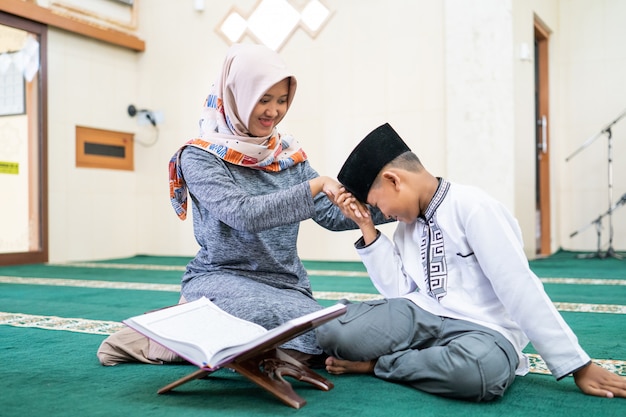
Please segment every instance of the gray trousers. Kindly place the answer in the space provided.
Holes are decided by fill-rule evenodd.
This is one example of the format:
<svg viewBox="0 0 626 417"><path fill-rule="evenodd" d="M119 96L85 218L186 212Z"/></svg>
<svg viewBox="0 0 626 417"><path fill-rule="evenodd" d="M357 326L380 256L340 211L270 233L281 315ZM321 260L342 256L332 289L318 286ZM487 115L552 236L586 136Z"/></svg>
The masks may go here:
<svg viewBox="0 0 626 417"><path fill-rule="evenodd" d="M374 373L378 378L406 383L420 390L442 396L473 401L488 401L501 397L514 380L519 358L511 343L498 332L471 322L437 316L427 312L404 297L349 304L346 314L316 329L318 341L326 353L339 359L354 361L364 361L377 360Z"/></svg>

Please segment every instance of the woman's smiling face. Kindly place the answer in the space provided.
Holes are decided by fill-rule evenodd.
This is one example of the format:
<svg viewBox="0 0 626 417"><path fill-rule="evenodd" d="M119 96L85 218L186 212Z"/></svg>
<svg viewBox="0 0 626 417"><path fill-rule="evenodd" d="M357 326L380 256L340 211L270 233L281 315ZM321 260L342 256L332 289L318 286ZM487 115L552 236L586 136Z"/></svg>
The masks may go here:
<svg viewBox="0 0 626 417"><path fill-rule="evenodd" d="M270 136L275 126L280 122L287 112L288 106L288 99L290 82L289 78L285 78L271 87L259 100L252 111L248 125L248 129L251 136L258 137Z"/></svg>

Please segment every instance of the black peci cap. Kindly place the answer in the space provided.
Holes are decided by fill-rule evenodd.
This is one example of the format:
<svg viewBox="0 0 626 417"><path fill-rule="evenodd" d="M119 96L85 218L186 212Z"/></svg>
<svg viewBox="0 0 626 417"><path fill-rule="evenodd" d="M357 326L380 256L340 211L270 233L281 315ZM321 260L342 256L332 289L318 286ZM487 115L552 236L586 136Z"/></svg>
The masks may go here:
<svg viewBox="0 0 626 417"><path fill-rule="evenodd" d="M360 201L365 203L371 187L377 176L384 166L402 154L411 150L392 127L387 122L374 130L365 137L355 148L347 158L338 175L338 181Z"/></svg>

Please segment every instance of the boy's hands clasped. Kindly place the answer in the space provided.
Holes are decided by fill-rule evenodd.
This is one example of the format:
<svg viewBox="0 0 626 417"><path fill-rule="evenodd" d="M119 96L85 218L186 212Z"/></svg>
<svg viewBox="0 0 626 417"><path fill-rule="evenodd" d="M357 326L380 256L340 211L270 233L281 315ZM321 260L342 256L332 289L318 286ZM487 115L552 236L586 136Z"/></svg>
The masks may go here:
<svg viewBox="0 0 626 417"><path fill-rule="evenodd" d="M349 192L341 185L338 195L334 196L334 200L331 196L331 199L335 205L337 205L344 215L352 220L360 226L362 225L373 224L368 207L360 202Z"/></svg>
<svg viewBox="0 0 626 417"><path fill-rule="evenodd" d="M358 200L349 192L341 184L338 191L332 194L326 193L330 200L340 209L344 216L350 219L356 223L362 232L365 245L368 245L374 241L375 241L378 235L368 206L362 203Z"/></svg>
<svg viewBox="0 0 626 417"><path fill-rule="evenodd" d="M336 180L326 176L320 176L310 181L311 192L314 196L322 192L337 206L346 217L352 220L359 225L369 223L373 224L368 207L361 203Z"/></svg>

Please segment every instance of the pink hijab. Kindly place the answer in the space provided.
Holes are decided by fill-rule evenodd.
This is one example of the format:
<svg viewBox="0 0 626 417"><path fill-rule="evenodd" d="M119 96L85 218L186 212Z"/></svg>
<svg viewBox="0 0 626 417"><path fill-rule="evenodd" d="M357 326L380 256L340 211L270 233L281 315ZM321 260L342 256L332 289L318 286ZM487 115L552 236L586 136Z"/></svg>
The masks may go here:
<svg viewBox="0 0 626 417"><path fill-rule="evenodd" d="M169 165L170 200L179 218L185 220L187 211L187 189L180 166L180 153L185 146L194 146L209 152L230 163L255 169L277 172L307 160L307 156L296 139L289 135L281 135L275 128L268 137L252 137L248 129L248 123L253 110L260 99L272 86L286 78L290 79L289 93L287 101L288 110L296 92L297 82L278 54L265 46L249 44L235 44L229 49L218 80L214 83L204 105L200 121L200 137L189 141L174 154Z"/></svg>

